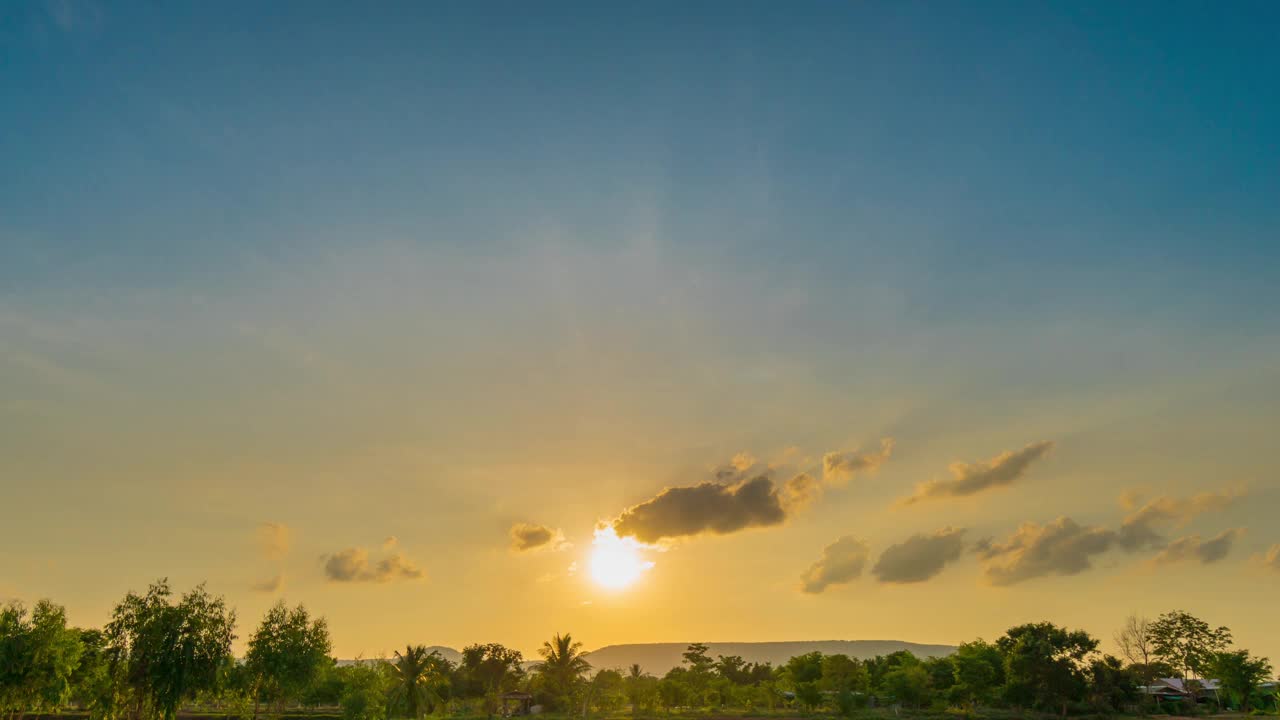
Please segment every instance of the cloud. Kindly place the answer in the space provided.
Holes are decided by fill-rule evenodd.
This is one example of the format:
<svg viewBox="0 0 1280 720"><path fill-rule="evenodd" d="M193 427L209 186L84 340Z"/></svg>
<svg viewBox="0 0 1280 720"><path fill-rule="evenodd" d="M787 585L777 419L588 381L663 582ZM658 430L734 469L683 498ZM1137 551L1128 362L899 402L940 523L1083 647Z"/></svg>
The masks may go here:
<svg viewBox="0 0 1280 720"><path fill-rule="evenodd" d="M513 525L509 531L511 549L516 552L525 552L537 550L548 550L557 551L570 547L562 531L537 524L520 522Z"/></svg>
<svg viewBox="0 0 1280 720"><path fill-rule="evenodd" d="M1067 517L1061 517L1051 523L1042 526L1032 522L1023 523L1013 534L1001 542L983 541L976 549L985 562L984 575L991 585L1005 586L1048 575L1074 575L1090 569L1092 556L1108 551L1117 541L1117 533L1101 527L1080 525Z"/></svg>
<svg viewBox="0 0 1280 720"><path fill-rule="evenodd" d="M789 512L809 502L817 491L817 484L806 477L796 476L778 489L768 475L762 475L731 485L709 482L693 486L667 488L651 499L626 510L611 524L620 537L634 537L647 544L706 533L726 534L750 528L774 526L785 522Z"/></svg>
<svg viewBox="0 0 1280 720"><path fill-rule="evenodd" d="M276 560L283 558L289 551L292 533L289 527L282 523L266 522L259 525L256 531L256 539L263 556L269 559Z"/></svg>
<svg viewBox="0 0 1280 720"><path fill-rule="evenodd" d="M882 552L872 572L881 583L911 583L925 581L939 574L947 564L959 559L963 551L963 535L967 530L947 527L932 534L916 534L903 542L889 547Z"/></svg>
<svg viewBox="0 0 1280 720"><path fill-rule="evenodd" d="M1273 570L1280 571L1280 543L1271 546L1266 553L1261 556L1261 561L1264 566Z"/></svg>
<svg viewBox="0 0 1280 720"><path fill-rule="evenodd" d="M1197 534L1182 537L1167 545L1151 562L1156 565L1173 564L1187 560L1197 560L1202 564L1210 564L1224 559L1230 552L1235 542L1244 532L1244 528L1231 528L1206 541Z"/></svg>
<svg viewBox="0 0 1280 720"><path fill-rule="evenodd" d="M275 576L265 580L255 582L250 585L250 589L256 592L269 593L277 593L283 586L283 576L278 574Z"/></svg>
<svg viewBox="0 0 1280 720"><path fill-rule="evenodd" d="M721 481L733 481L741 479L744 473L745 473L757 464L757 459L749 453L744 451L737 454L727 463L721 466L715 470L715 477Z"/></svg>
<svg viewBox="0 0 1280 720"><path fill-rule="evenodd" d="M801 576L801 590L806 593L816 594L823 592L828 586L848 583L858 578L861 574L869 554L869 546L865 541L849 536L843 536L824 549L820 559L808 568Z"/></svg>
<svg viewBox="0 0 1280 720"><path fill-rule="evenodd" d="M385 583L394 580L407 580L424 578L426 573L400 552L392 553L371 566L368 551L362 548L349 548L323 557L325 575L332 582L362 582Z"/></svg>
<svg viewBox="0 0 1280 720"><path fill-rule="evenodd" d="M954 462L948 467L953 478L944 480L932 480L918 484L913 494L899 501L900 505L908 505L932 498L970 496L993 488L1011 485L1025 475L1030 465L1048 453L1054 445L1050 440L1032 443L1017 451L1006 451L985 462L974 463Z"/></svg>
<svg viewBox="0 0 1280 720"><path fill-rule="evenodd" d="M878 452L862 452L858 450L826 453L823 458L823 478L828 484L841 485L849 481L859 473L875 471L891 457L895 441L891 438L883 438Z"/></svg>
<svg viewBox="0 0 1280 720"><path fill-rule="evenodd" d="M1230 488L1224 491L1202 493L1186 498L1158 497L1138 508L1139 498L1130 493L1123 494L1121 502L1134 510L1125 517L1119 532L1118 541L1123 548L1130 551L1145 549L1157 549L1165 547L1167 540L1155 527L1161 524L1184 525L1197 516L1209 512L1224 509L1245 494L1242 488Z"/></svg>

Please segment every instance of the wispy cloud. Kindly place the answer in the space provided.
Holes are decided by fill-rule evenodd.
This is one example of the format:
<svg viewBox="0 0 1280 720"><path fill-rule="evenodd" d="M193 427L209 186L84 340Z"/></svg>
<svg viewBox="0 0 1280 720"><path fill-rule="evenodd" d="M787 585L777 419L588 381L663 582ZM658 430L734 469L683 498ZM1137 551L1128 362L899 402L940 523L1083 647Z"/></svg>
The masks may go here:
<svg viewBox="0 0 1280 720"><path fill-rule="evenodd" d="M270 593L275 593L282 589L283 585L283 575L278 574L270 578L251 583L250 588L253 592Z"/></svg>
<svg viewBox="0 0 1280 720"><path fill-rule="evenodd" d="M1244 533L1244 528L1230 528L1207 540L1202 540L1201 535L1195 534L1180 538L1168 544L1151 562L1156 565L1167 565L1192 560L1205 564L1211 564L1226 558L1236 542Z"/></svg>
<svg viewBox="0 0 1280 720"><path fill-rule="evenodd" d="M1051 440L1032 443L1017 451L1006 451L985 462L972 463L954 462L949 467L952 478L943 480L932 480L918 484L913 494L899 501L899 505L910 505L925 500L946 497L960 497L974 495L995 488L1011 485L1024 476L1031 465L1046 455L1053 447Z"/></svg>
<svg viewBox="0 0 1280 720"><path fill-rule="evenodd" d="M829 452L823 456L823 478L828 484L839 485L846 483L858 475L877 471L891 457L894 447L894 440L890 438L881 439L879 450L873 451L865 451L857 450Z"/></svg>
<svg viewBox="0 0 1280 720"><path fill-rule="evenodd" d="M1140 498L1130 492L1122 496L1121 503L1132 510L1125 518L1120 529L1118 538L1119 542L1126 550L1157 549L1165 546L1168 542L1158 529L1159 525L1167 524L1181 526L1202 514L1227 508L1246 493L1240 486L1216 492L1207 492L1184 498L1161 496L1139 506Z"/></svg>
<svg viewBox="0 0 1280 720"><path fill-rule="evenodd" d="M257 527L256 538L261 554L268 559L279 560L287 554L290 548L292 532L288 526L282 523L272 522L264 522Z"/></svg>

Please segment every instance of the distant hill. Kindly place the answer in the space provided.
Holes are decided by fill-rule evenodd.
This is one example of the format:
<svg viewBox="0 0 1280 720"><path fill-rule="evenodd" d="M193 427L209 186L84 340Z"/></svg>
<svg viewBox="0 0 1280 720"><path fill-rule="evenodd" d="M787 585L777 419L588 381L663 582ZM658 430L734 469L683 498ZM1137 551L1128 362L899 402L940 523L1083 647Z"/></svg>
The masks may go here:
<svg viewBox="0 0 1280 720"><path fill-rule="evenodd" d="M891 640L740 642L708 643L709 655L714 658L719 655L738 655L748 662L781 665L794 656L816 651L826 654L845 654L856 658L865 659L906 649L921 657L938 657L952 654L956 648L948 645L923 644ZM682 662L682 654L690 643L612 644L585 654L586 658L595 669L612 668L624 669L637 663L648 673L662 675ZM462 658L459 650L442 646L429 646L428 651L438 651L442 657L455 664ZM526 658L526 667L531 666L537 658ZM340 660L338 664L350 664L352 660Z"/></svg>
<svg viewBox="0 0 1280 720"><path fill-rule="evenodd" d="M832 641L744 642L707 643L710 657L738 655L748 662L759 663L769 662L776 666L785 663L790 657L816 651L826 654L845 654L851 657L865 659L906 649L921 657L938 657L952 654L956 648L948 645L921 644L894 640L857 640L853 641L831 640ZM594 668L625 668L637 663L648 673L662 675L682 662L682 655L689 643L612 644L585 655Z"/></svg>

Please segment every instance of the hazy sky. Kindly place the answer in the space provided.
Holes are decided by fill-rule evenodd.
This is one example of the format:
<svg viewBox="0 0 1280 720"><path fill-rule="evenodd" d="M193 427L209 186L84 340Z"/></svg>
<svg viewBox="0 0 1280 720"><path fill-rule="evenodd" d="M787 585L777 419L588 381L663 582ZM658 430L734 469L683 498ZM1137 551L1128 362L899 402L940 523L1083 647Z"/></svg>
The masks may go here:
<svg viewBox="0 0 1280 720"><path fill-rule="evenodd" d="M529 652L553 632L570 631L591 647L628 641L875 639L957 642L1043 618L1109 637L1127 614L1185 609L1234 628L1240 644L1280 660L1280 485L1275 450L1280 398L1280 7L1273 3L479 3L29 3L0 8L0 598L54 597L82 624L103 623L117 598L164 575L184 589L204 579L241 611L241 636L279 596L328 616L339 656L373 655L404 645L500 641ZM639 580L618 591L592 580L593 531L622 536L614 548Z"/></svg>

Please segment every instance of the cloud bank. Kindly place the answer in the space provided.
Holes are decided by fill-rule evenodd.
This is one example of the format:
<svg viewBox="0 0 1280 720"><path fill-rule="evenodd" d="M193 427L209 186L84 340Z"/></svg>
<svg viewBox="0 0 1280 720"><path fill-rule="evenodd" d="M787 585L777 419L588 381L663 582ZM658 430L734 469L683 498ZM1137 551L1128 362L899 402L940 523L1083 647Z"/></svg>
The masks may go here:
<svg viewBox="0 0 1280 720"><path fill-rule="evenodd" d="M424 578L426 573L401 553L393 552L374 564L370 563L368 551L363 548L348 548L322 558L325 576L332 582L386 583L395 580L411 580Z"/></svg>
<svg viewBox="0 0 1280 720"><path fill-rule="evenodd" d="M1017 451L1006 451L988 461L970 464L961 462L952 463L948 468L953 478L944 480L933 480L917 484L913 494L899 501L900 505L909 505L925 500L946 497L960 497L974 495L994 488L1011 485L1025 475L1031 464L1043 457L1053 448L1051 440L1032 443Z"/></svg>
<svg viewBox="0 0 1280 720"><path fill-rule="evenodd" d="M858 578L861 574L869 554L869 545L864 541L851 536L843 536L823 550L820 559L808 568L801 576L801 590L806 593L816 594L825 591L829 586L848 583Z"/></svg>
<svg viewBox="0 0 1280 720"><path fill-rule="evenodd" d="M930 534L917 534L901 543L891 546L882 552L872 572L880 582L901 584L925 581L939 574L947 565L959 559L963 551L963 536L965 529L945 528Z"/></svg>
<svg viewBox="0 0 1280 720"><path fill-rule="evenodd" d="M564 549L570 546L561 529L554 529L538 524L521 522L513 525L509 530L510 544L511 549L516 552L527 552L537 550L550 550L554 551Z"/></svg>

